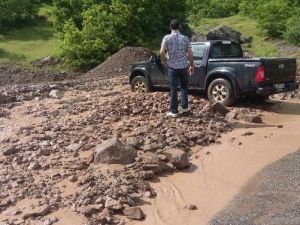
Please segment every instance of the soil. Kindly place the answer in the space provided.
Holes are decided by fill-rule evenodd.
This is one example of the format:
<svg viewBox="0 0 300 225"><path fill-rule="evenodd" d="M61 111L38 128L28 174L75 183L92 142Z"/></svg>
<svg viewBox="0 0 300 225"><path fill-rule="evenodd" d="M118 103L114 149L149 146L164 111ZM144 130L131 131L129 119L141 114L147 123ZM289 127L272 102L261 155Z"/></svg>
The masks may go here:
<svg viewBox="0 0 300 225"><path fill-rule="evenodd" d="M115 77L128 76L132 64L139 62L148 61L150 58L154 53L149 49L144 48L140 47L125 47L118 52L113 55L97 67L88 72L85 76L88 78L96 79L101 78L111 78Z"/></svg>

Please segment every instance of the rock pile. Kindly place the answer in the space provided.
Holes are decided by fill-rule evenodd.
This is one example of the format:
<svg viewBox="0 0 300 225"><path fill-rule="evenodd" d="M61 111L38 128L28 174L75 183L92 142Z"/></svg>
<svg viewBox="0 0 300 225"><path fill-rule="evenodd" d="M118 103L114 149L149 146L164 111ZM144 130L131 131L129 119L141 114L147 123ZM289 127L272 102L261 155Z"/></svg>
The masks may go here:
<svg viewBox="0 0 300 225"><path fill-rule="evenodd" d="M192 113L175 119L165 117L168 107L169 98L167 93L151 93L142 95L129 92L128 88L124 87L122 79L114 79L97 82L81 83L75 82L64 87L63 83L54 85L45 84L46 100L30 101L23 105L15 105L13 109L10 104L2 104L1 109L10 116L2 117L8 122L10 117L18 113L22 117L21 127L15 120L13 135L8 138L0 138L0 190L0 211L5 212L11 209L20 200L29 198L41 201L40 207L49 206L51 212L64 208L69 208L85 217L92 224L118 223L122 221L116 214L139 220L144 218L142 211L136 206L141 204L141 199L155 197L155 193L147 181L166 172L173 172L189 166L188 156L192 147L199 145L205 146L211 143L216 143L221 134L232 129L223 117L206 107L206 101L196 97L191 97ZM74 191L68 196L64 195L63 190L58 186L64 182L69 182L74 185ZM52 99L47 96L52 90L63 90L65 94L63 99ZM45 217L34 213L41 212L37 210L27 214L21 214L22 218L29 220ZM124 165L115 166L110 163L119 163Z"/></svg>
<svg viewBox="0 0 300 225"><path fill-rule="evenodd" d="M207 40L224 40L235 41L241 43L251 43L252 41L252 37L247 37L243 35L238 31L234 30L233 29L229 27L224 25L220 25L210 30L207 35Z"/></svg>

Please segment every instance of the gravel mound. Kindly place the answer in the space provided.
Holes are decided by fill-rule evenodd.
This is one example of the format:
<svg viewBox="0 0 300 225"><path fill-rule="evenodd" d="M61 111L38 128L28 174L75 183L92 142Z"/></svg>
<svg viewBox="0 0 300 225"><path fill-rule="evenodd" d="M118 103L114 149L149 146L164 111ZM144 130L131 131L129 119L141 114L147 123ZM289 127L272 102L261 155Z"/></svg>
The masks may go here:
<svg viewBox="0 0 300 225"><path fill-rule="evenodd" d="M88 78L96 79L99 78L111 78L116 77L127 76L130 70L132 64L139 62L146 61L150 59L151 55L155 54L149 49L140 47L125 47L110 57L105 61L97 67L88 72L85 76Z"/></svg>

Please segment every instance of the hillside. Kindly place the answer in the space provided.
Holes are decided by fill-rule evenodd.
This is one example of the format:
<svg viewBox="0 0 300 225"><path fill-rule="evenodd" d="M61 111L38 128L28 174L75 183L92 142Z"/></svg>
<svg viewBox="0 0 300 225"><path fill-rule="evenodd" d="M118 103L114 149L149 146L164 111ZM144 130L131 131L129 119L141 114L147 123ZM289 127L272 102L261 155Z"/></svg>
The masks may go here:
<svg viewBox="0 0 300 225"><path fill-rule="evenodd" d="M0 40L0 63L9 62L15 62L27 65L32 61L46 56L58 56L58 35L56 31L53 27L52 7L48 5L44 4L40 9L39 13L40 19L32 25L10 31L4 34L2 40Z"/></svg>

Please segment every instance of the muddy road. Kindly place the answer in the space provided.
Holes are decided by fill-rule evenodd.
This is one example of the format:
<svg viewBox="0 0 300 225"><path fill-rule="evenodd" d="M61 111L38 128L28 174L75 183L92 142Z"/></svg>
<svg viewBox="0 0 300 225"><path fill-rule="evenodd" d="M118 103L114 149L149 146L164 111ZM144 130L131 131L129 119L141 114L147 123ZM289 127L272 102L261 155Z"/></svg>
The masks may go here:
<svg viewBox="0 0 300 225"><path fill-rule="evenodd" d="M279 166L275 174L255 175L269 165L290 154L297 152L300 148L299 134L300 130L300 101L275 101L270 112L263 112L264 125L236 124L234 131L222 136L222 144L201 148L195 148L192 161L193 167L171 176L162 177L152 185L157 192L157 198L144 207L147 218L143 223L129 223L133 224L160 224L164 225L197 224L235 224L299 224L300 218L299 214L284 214L286 208L290 207L291 201L286 201L292 198L293 202L291 211L296 209L300 202L299 195L299 189L290 189L300 182L299 166L300 158L292 155L289 158L297 158L296 162L287 162ZM271 188L258 191L255 187L262 183L278 179ZM268 196L270 198L259 201L259 197L250 197L255 195L263 196L267 193L275 193ZM284 169L293 171L291 177L283 179L286 174ZM197 205L197 209L192 211L185 207L191 204ZM247 132L251 136L244 136ZM281 218L275 221L276 216Z"/></svg>
<svg viewBox="0 0 300 225"><path fill-rule="evenodd" d="M12 75L0 88L0 225L25 224L79 224L192 224L207 224L211 221L216 221L223 225L225 211L218 215L243 188L252 177L266 166L299 149L300 105L298 92L287 95L282 95L265 104L257 104L242 102L234 108L225 109L211 106L204 97L194 93L190 96L192 113L182 114L176 119L165 117L168 110L169 97L167 93L159 92L144 94L131 93L127 78L120 68L118 76L105 78L103 74L95 80L77 73L70 77L60 74L46 78L22 70L18 72L7 67L2 68L6 77ZM104 73L106 67L101 66L97 68ZM15 76L20 77L19 81L14 84ZM144 50L138 49L143 58ZM124 58L124 50L119 58Z"/></svg>

